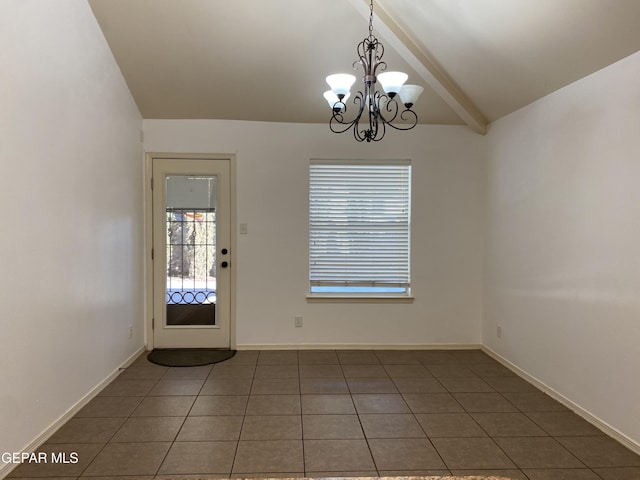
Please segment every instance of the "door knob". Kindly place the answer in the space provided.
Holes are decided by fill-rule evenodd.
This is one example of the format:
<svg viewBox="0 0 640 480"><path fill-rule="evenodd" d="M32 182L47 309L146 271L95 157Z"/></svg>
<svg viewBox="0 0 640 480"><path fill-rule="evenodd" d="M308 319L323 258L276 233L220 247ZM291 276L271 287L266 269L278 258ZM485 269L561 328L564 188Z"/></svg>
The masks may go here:
<svg viewBox="0 0 640 480"><path fill-rule="evenodd" d="M228 263L227 261L223 261L222 263L221 261L221 266L222 268L226 268L228 267Z"/></svg>
<svg viewBox="0 0 640 480"><path fill-rule="evenodd" d="M225 248L224 247L221 251L222 256L223 255L226 255L228 252L229 251Z"/></svg>

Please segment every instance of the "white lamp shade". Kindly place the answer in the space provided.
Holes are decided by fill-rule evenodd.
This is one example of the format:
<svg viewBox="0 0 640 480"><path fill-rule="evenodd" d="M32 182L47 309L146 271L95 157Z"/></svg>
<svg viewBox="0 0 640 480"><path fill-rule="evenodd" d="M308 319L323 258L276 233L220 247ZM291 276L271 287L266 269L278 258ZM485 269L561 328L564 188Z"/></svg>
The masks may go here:
<svg viewBox="0 0 640 480"><path fill-rule="evenodd" d="M330 107L334 108L335 103L340 101L338 97L332 90L329 90L324 92L323 96L327 101ZM349 98L350 94L348 92L342 100L343 104Z"/></svg>
<svg viewBox="0 0 640 480"><path fill-rule="evenodd" d="M399 93L404 83L407 79L408 75L402 72L385 72L378 75L377 79L380 83L384 91L388 94L395 94Z"/></svg>
<svg viewBox="0 0 640 480"><path fill-rule="evenodd" d="M326 80L331 89L336 96L342 95L346 96L349 92L351 87L355 81L356 77L352 75L348 74L334 74L326 77Z"/></svg>
<svg viewBox="0 0 640 480"><path fill-rule="evenodd" d="M411 106L415 104L418 98L424 89L422 86L416 85L404 85L400 91L400 95L402 103L406 105L410 105Z"/></svg>

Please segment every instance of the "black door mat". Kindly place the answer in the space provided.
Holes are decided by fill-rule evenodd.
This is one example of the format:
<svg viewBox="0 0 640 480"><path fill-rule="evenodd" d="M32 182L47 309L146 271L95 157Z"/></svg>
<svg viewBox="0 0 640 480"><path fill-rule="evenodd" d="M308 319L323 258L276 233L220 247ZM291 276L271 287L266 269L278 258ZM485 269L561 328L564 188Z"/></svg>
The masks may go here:
<svg viewBox="0 0 640 480"><path fill-rule="evenodd" d="M160 365L172 367L186 367L199 366L217 363L227 360L234 356L237 351L226 349L154 349L148 354L147 359L151 362Z"/></svg>

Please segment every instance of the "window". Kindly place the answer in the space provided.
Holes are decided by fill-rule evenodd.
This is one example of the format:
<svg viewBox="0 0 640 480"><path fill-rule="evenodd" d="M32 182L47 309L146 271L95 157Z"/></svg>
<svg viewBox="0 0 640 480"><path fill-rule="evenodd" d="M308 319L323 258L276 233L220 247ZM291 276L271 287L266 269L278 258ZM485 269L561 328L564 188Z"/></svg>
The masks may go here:
<svg viewBox="0 0 640 480"><path fill-rule="evenodd" d="M354 161L312 160L310 167L310 296L408 296L410 292L410 193L411 166L409 161Z"/></svg>

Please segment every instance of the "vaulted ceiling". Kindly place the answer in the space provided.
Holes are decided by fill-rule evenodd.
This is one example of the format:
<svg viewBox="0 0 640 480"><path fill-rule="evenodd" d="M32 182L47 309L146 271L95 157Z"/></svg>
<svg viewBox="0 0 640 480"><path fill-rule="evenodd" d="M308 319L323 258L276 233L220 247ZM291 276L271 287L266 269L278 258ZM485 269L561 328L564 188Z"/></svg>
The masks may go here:
<svg viewBox="0 0 640 480"><path fill-rule="evenodd" d="M325 123L331 113L321 93L328 89L324 79L329 73L351 73L357 45L368 33L369 0L88 0L144 118L228 119L312 123ZM408 72L410 82L426 87L415 108L422 124L466 124L481 133L488 123L633 53L640 50L640 0L377 0L374 5L374 33L385 46L385 59L390 69Z"/></svg>

